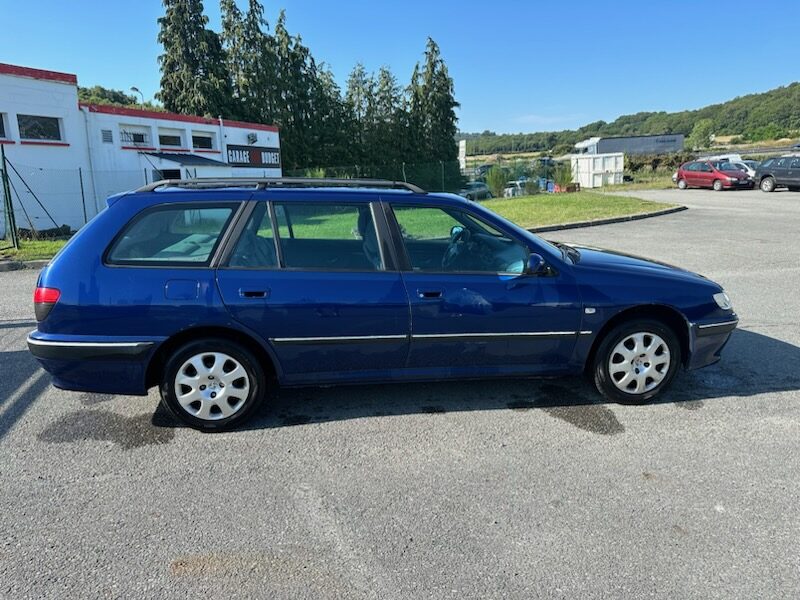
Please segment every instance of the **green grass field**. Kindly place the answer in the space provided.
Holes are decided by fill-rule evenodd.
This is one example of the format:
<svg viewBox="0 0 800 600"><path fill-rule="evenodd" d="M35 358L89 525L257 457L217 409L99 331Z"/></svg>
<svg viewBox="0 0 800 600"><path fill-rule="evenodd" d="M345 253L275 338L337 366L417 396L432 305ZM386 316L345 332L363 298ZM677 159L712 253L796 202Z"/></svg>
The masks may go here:
<svg viewBox="0 0 800 600"><path fill-rule="evenodd" d="M67 240L42 240L38 241L20 240L20 246L19 250L15 250L8 241L0 240L0 259L5 258L23 261L45 259L49 259L64 246Z"/></svg>
<svg viewBox="0 0 800 600"><path fill-rule="evenodd" d="M482 202L483 205L523 227L530 228L575 222L596 220L614 217L640 214L669 208L675 205L648 201L642 199L595 192L582 191L574 193L554 194L544 194L506 199L494 199Z"/></svg>
<svg viewBox="0 0 800 600"><path fill-rule="evenodd" d="M582 191L576 193L544 194L506 199L493 199L485 201L481 204L523 227L529 228L603 219L613 217L640 214L668 208L674 205L603 193ZM296 238L356 238L357 212L350 207L332 215L296 214L293 220L293 231ZM446 236L455 221L444 213L432 211L412 211L405 214L400 213L398 217L406 232L416 238L433 238ZM49 259L64 245L65 241L23 241L18 252L4 242L0 242L0 258L12 258L18 260ZM281 227L281 235L286 235L285 227Z"/></svg>

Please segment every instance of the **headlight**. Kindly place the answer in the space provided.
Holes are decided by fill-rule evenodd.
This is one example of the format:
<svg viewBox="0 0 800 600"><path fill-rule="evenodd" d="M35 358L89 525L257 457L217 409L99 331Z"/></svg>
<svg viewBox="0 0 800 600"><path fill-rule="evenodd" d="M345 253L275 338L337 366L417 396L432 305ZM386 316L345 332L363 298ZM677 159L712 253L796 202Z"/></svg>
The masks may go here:
<svg viewBox="0 0 800 600"><path fill-rule="evenodd" d="M738 178L729 177L729 181L734 182L738 182Z"/></svg>
<svg viewBox="0 0 800 600"><path fill-rule="evenodd" d="M728 295L724 292L719 292L721 293L714 294L713 297L716 303L721 309L726 310L732 310L732 303Z"/></svg>

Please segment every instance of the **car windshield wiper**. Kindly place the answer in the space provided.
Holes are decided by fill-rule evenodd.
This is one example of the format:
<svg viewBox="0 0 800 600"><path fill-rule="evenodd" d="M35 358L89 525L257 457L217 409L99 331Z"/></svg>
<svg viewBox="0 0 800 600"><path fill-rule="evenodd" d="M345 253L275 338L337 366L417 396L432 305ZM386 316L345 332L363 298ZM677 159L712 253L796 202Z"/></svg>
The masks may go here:
<svg viewBox="0 0 800 600"><path fill-rule="evenodd" d="M566 244L559 242L551 242L559 248L562 252L565 258L569 258L571 262L575 263L579 262L580 258L580 252L575 248Z"/></svg>

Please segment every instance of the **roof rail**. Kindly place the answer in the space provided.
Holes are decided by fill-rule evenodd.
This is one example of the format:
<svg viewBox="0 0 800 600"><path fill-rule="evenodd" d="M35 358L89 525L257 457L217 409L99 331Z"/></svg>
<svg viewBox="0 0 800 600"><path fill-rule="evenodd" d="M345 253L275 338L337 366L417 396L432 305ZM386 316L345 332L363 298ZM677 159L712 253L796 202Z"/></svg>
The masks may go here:
<svg viewBox="0 0 800 600"><path fill-rule="evenodd" d="M150 192L163 187L173 187L193 189L207 189L237 187L254 187L258 189L264 189L270 187L325 187L329 186L371 188L403 189L420 194L428 193L418 186L406 182L375 179L307 178L265 178L227 177L220 178L170 179L157 181L137 189L136 192Z"/></svg>

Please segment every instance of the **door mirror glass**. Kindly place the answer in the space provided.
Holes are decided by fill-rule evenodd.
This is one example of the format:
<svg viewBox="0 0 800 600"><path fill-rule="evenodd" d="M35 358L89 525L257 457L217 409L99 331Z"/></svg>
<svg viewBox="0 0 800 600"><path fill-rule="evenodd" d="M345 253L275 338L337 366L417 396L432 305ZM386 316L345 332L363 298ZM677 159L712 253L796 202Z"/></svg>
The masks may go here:
<svg viewBox="0 0 800 600"><path fill-rule="evenodd" d="M451 227L450 232L450 237L451 239L455 239L458 235L462 233L464 229L464 227L459 225L455 225Z"/></svg>
<svg viewBox="0 0 800 600"><path fill-rule="evenodd" d="M529 275L542 275L547 274L548 270L547 264L542 256L536 253L531 253L528 258L525 273Z"/></svg>

